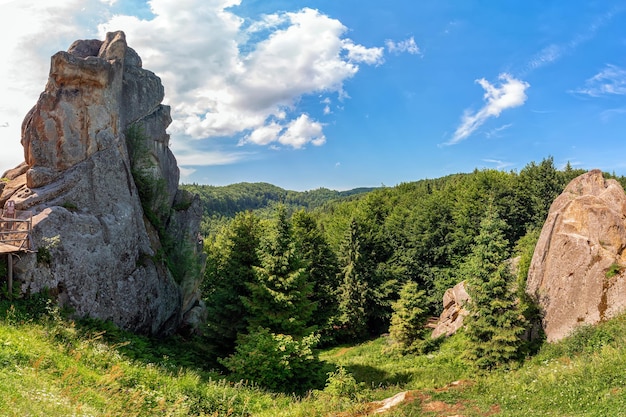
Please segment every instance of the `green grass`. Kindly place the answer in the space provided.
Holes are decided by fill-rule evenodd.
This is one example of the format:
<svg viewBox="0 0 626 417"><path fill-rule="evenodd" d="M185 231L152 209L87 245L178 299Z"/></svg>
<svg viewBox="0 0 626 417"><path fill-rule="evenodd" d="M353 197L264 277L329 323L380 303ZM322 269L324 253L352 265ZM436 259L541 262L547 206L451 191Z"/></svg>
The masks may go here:
<svg viewBox="0 0 626 417"><path fill-rule="evenodd" d="M335 372L328 389L313 391L303 398L268 392L246 383L232 383L211 369L215 361L210 349L200 340L173 339L157 341L123 332L108 324L92 320L75 323L64 318L41 298L13 305L0 301L0 416L188 416L329 416L333 415L356 416L367 407L368 402L389 397L401 391L413 390L415 400L392 411L388 416L445 416L458 414L466 416L626 416L626 317L620 317L596 327L585 327L561 343L543 346L539 353L513 370L477 374L459 359L466 342L462 334L446 340L436 352L420 356L403 356L387 353L387 341L384 337L354 346L341 346L320 353L329 373ZM451 382L464 381L457 387L449 388Z"/></svg>

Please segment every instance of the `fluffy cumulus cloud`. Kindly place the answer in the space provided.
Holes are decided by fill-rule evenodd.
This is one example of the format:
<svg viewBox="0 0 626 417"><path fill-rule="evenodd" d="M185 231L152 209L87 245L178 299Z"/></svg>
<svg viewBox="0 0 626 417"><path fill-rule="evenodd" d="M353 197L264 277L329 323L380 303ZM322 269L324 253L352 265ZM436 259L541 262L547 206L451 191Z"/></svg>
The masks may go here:
<svg viewBox="0 0 626 417"><path fill-rule="evenodd" d="M312 121L308 115L304 114L290 122L285 131L279 138L279 142L284 145L288 145L295 148L301 148L309 142L317 146L323 145L326 141L323 131L322 125L318 122Z"/></svg>
<svg viewBox="0 0 626 417"><path fill-rule="evenodd" d="M381 65L384 61L384 48L360 45L346 36L348 29L338 20L310 8L266 15L250 20L236 14L242 0L151 0L144 4L105 0L60 0L53 2L30 0L1 1L0 32L3 38L0 53L11 64L0 67L0 81L4 96L0 108L0 139L16 148L0 155L0 167L22 161L19 133L21 121L44 87L51 54L66 49L77 38L103 38L107 31L124 30L129 43L141 56L145 67L160 76L166 89L166 103L171 105L174 122L170 127L174 149L177 143L210 138L233 138L234 144L297 148L322 145L326 140L322 123L297 108L302 98L311 95L349 97L344 90L344 83L358 72L361 65ZM243 155L216 153L215 158L191 146L178 146L177 158L183 163L205 165L198 155L202 155L206 164L235 162ZM416 47L411 39L394 45L394 51L414 52ZM319 109L321 114L330 114L327 102ZM18 21L19 30L12 29Z"/></svg>
<svg viewBox="0 0 626 417"><path fill-rule="evenodd" d="M586 81L584 87L574 91L576 93L596 97L611 95L626 95L626 69L624 69L614 65L607 65L604 69L597 74Z"/></svg>
<svg viewBox="0 0 626 417"><path fill-rule="evenodd" d="M344 36L348 30L341 22L312 9L266 15L253 22L246 21L228 10L239 1L213 0L153 0L151 4L154 17L148 20L127 16L116 16L100 28L103 33L123 26L130 44L141 54L145 66L161 76L166 87L167 98L172 105L174 122L171 128L172 134L198 139L240 135L239 144L274 145L302 148L309 144L320 145L325 142L322 124L297 111L297 103L304 96L311 94L343 94L343 82L357 74L360 64L377 65L383 62L383 48L361 46Z"/></svg>
<svg viewBox="0 0 626 417"><path fill-rule="evenodd" d="M526 82L514 78L505 72L499 76L500 85L493 85L483 78L475 81L485 90L484 99L485 105L476 112L466 111L463 116L461 123L454 133L452 138L447 144L455 144L470 136L489 119L495 117L499 117L502 112L507 109L518 107L524 104L527 98L526 90L530 85Z"/></svg>

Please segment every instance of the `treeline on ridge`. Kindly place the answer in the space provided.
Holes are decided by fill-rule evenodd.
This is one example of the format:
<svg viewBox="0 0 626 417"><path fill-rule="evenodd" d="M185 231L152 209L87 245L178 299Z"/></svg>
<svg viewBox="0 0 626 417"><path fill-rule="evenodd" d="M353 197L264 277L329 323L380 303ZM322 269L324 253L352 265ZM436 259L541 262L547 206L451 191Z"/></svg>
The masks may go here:
<svg viewBox="0 0 626 417"><path fill-rule="evenodd" d="M233 218L237 213L245 211L255 211L262 217L269 217L277 204L282 204L294 210L301 208L312 210L321 206L330 201L347 198L371 191L375 188L360 188L344 191L339 191L322 188L301 192L284 189L268 183L249 183L244 182L225 186L219 186L192 184L185 184L180 187L200 196L204 214L202 229L203 234L210 234L215 228Z"/></svg>

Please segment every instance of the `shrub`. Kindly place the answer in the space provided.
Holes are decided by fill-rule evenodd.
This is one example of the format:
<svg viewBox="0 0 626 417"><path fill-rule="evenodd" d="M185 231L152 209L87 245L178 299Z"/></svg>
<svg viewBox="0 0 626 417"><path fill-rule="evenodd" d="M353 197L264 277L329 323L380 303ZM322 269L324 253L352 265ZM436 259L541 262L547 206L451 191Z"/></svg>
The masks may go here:
<svg viewBox="0 0 626 417"><path fill-rule="evenodd" d="M231 371L231 379L238 381L248 381L273 391L302 393L313 387L318 382L321 365L313 348L319 340L319 336L313 334L298 340L289 335L271 333L268 329L261 328L256 331L239 337L235 353L218 361Z"/></svg>
<svg viewBox="0 0 626 417"><path fill-rule="evenodd" d="M49 266L51 265L52 259L51 249L55 248L60 242L60 234L52 237L46 237L42 238L42 245L38 248L36 256L38 264Z"/></svg>
<svg viewBox="0 0 626 417"><path fill-rule="evenodd" d="M613 263L606 272L605 275L606 278L609 279L621 273L624 267L621 265L617 263Z"/></svg>
<svg viewBox="0 0 626 417"><path fill-rule="evenodd" d="M341 366L334 372L327 373L328 376L323 393L338 397L345 397L355 400L359 392L363 387L364 384L359 384L351 373L347 372L343 366Z"/></svg>

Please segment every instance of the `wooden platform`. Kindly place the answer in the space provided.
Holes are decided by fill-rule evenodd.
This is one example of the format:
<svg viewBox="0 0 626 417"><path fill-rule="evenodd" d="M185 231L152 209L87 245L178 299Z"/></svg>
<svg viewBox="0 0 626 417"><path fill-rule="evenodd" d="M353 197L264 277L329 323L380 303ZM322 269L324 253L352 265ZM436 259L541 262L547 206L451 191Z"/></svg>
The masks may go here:
<svg viewBox="0 0 626 417"><path fill-rule="evenodd" d="M30 235L32 228L32 213L29 211L24 211L14 210L11 216L6 216L5 210L0 210L0 254L10 254L30 250Z"/></svg>
<svg viewBox="0 0 626 417"><path fill-rule="evenodd" d="M11 204L10 212L6 207L0 211L0 254L5 254L7 257L7 289L10 300L12 298L13 290L13 255L22 252L26 252L30 251L30 234L32 230L32 212L28 211L14 210L14 204Z"/></svg>
<svg viewBox="0 0 626 417"><path fill-rule="evenodd" d="M12 245L0 242L0 254L7 254L14 253L27 250L27 248L21 248L17 246Z"/></svg>

